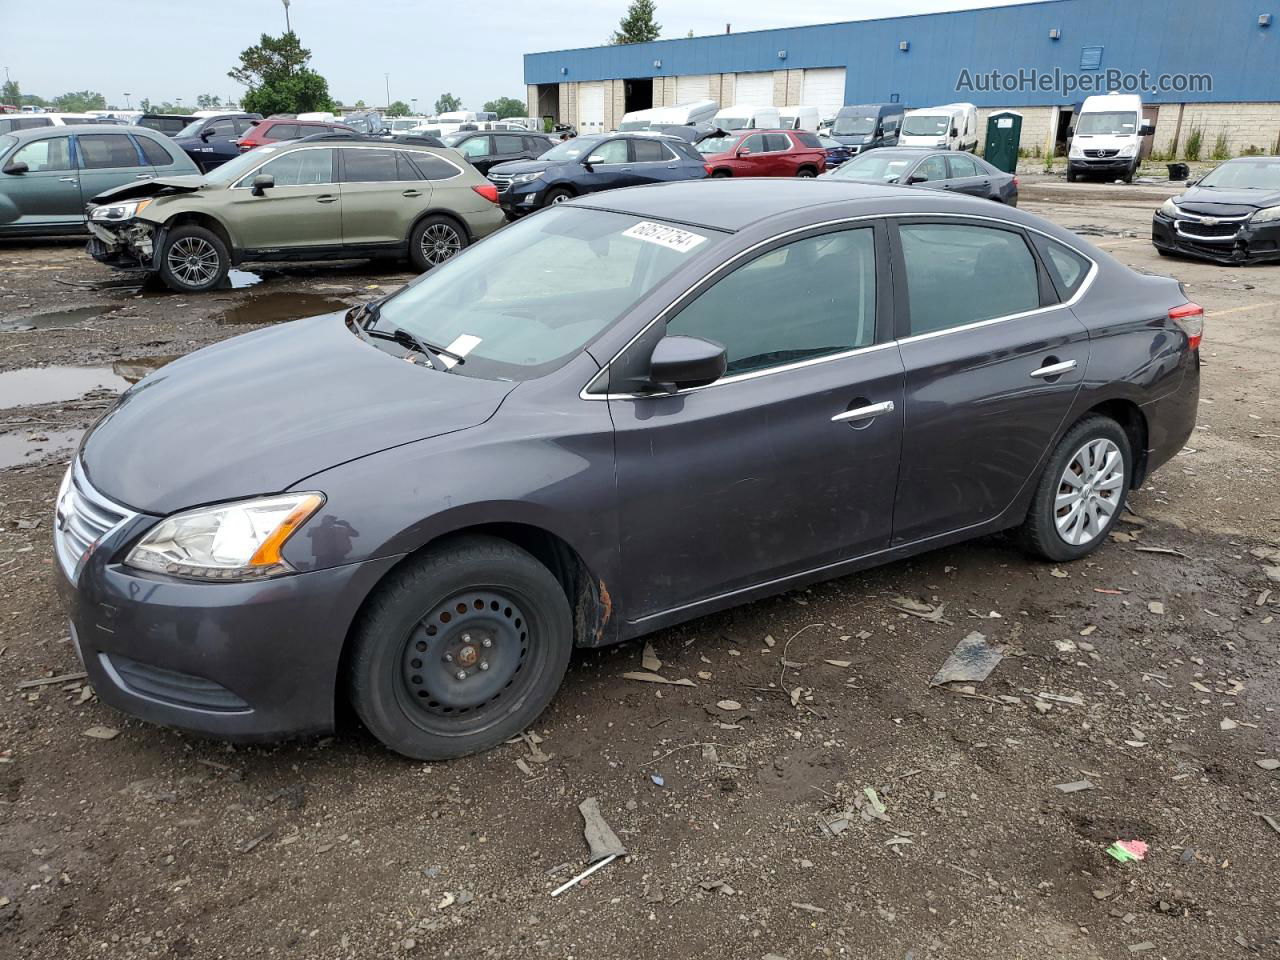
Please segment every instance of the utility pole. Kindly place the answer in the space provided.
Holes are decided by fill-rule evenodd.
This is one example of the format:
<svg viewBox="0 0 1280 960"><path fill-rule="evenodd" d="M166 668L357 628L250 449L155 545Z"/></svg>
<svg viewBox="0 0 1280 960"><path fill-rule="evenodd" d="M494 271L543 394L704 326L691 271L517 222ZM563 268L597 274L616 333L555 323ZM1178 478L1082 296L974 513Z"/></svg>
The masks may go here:
<svg viewBox="0 0 1280 960"><path fill-rule="evenodd" d="M281 0L284 7L286 18L286 33L292 33L289 11L291 0Z"/></svg>
<svg viewBox="0 0 1280 960"><path fill-rule="evenodd" d="M389 108L391 103L389 89L389 73L384 73L384 77L386 86L386 98L385 103L387 108Z"/></svg>
<svg viewBox="0 0 1280 960"><path fill-rule="evenodd" d="M130 100L131 94L127 92L124 93L126 100L126 109L131 111L131 105Z"/></svg>

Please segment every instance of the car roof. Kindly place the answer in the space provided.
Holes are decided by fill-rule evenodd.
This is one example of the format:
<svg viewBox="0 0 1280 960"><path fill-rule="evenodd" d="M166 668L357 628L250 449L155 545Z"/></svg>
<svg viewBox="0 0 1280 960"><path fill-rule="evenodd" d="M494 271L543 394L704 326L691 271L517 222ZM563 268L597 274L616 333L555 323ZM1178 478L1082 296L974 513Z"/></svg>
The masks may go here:
<svg viewBox="0 0 1280 960"><path fill-rule="evenodd" d="M169 139L156 130L136 125L93 123L80 123L78 124L52 125L10 131L4 135L18 138L22 140L40 139L52 136L65 136L69 134L97 134L129 132L135 134L143 134L162 143Z"/></svg>

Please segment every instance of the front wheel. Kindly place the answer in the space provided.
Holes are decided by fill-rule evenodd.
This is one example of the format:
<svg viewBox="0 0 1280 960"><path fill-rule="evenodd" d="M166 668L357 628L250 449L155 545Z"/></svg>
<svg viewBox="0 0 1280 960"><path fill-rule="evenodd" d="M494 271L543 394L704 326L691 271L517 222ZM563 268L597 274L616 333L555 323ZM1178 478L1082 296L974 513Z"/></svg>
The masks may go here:
<svg viewBox="0 0 1280 960"><path fill-rule="evenodd" d="M200 293L216 288L225 280L230 266L230 256L225 245L217 235L204 227L190 224L175 228L167 236L159 256L159 273L162 280L171 290L182 293Z"/></svg>
<svg viewBox="0 0 1280 960"><path fill-rule="evenodd" d="M467 246L469 241L466 233L457 222L447 216L435 215L426 218L415 227L410 238L410 259L417 271L424 272L450 259Z"/></svg>
<svg viewBox="0 0 1280 960"><path fill-rule="evenodd" d="M1073 183L1077 182L1078 177L1077 173L1068 167L1066 175L1066 179L1068 183Z"/></svg>
<svg viewBox="0 0 1280 960"><path fill-rule="evenodd" d="M469 536L432 549L393 573L374 595L355 632L347 679L350 702L368 729L391 750L419 760L446 760L490 749L524 730L548 705L564 677L573 644L572 619L566 594L550 571L529 553L506 541L486 536Z"/></svg>
<svg viewBox="0 0 1280 960"><path fill-rule="evenodd" d="M544 199L544 205L547 206L563 203L574 198L574 194L569 190L562 187L557 187L548 191Z"/></svg>
<svg viewBox="0 0 1280 960"><path fill-rule="evenodd" d="M1023 542L1030 552L1050 561L1068 561L1081 558L1096 549L1105 539L1123 511L1132 470L1132 451L1127 434L1113 419L1092 415L1078 423L1062 438L1046 465L1022 529Z"/></svg>

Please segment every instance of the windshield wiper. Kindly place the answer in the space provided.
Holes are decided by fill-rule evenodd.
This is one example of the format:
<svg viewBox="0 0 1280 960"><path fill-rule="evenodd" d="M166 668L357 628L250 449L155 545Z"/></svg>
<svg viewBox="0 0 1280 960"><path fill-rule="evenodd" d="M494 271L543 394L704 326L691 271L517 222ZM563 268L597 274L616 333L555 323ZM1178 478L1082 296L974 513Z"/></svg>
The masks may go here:
<svg viewBox="0 0 1280 960"><path fill-rule="evenodd" d="M456 364L465 364L465 357L447 349L429 342L405 328L395 327L388 330L378 329L375 325L380 318L380 302L372 301L352 308L347 314L347 318L365 338L387 340L412 349L426 357L433 368L442 372L448 372L451 367L440 358L448 358Z"/></svg>

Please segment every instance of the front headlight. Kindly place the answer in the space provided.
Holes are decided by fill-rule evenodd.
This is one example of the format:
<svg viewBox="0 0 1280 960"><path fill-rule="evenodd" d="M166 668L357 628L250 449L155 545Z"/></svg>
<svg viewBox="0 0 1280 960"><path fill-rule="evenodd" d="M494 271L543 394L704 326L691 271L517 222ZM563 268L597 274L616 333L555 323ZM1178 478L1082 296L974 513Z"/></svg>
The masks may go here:
<svg viewBox="0 0 1280 960"><path fill-rule="evenodd" d="M283 495L191 510L173 515L160 522L129 553L125 564L135 568L190 579L219 581L257 579L294 571L281 555L283 544L326 502L322 493L309 492Z"/></svg>
<svg viewBox="0 0 1280 960"><path fill-rule="evenodd" d="M512 183L527 183L535 181L543 176L544 170L532 173L515 174L512 178Z"/></svg>
<svg viewBox="0 0 1280 960"><path fill-rule="evenodd" d="M1136 145L1128 145L1119 151L1119 156L1123 158L1130 158L1136 156L1137 150L1138 149Z"/></svg>
<svg viewBox="0 0 1280 960"><path fill-rule="evenodd" d="M90 215L91 221L119 221L131 219L152 203L152 198L104 205L94 207Z"/></svg>
<svg viewBox="0 0 1280 960"><path fill-rule="evenodd" d="M1250 217L1250 222L1255 223L1262 223L1280 221L1280 206L1273 206L1260 209Z"/></svg>
<svg viewBox="0 0 1280 960"><path fill-rule="evenodd" d="M1160 213L1169 218L1174 218L1179 212L1178 207L1173 198L1168 198L1159 209Z"/></svg>

